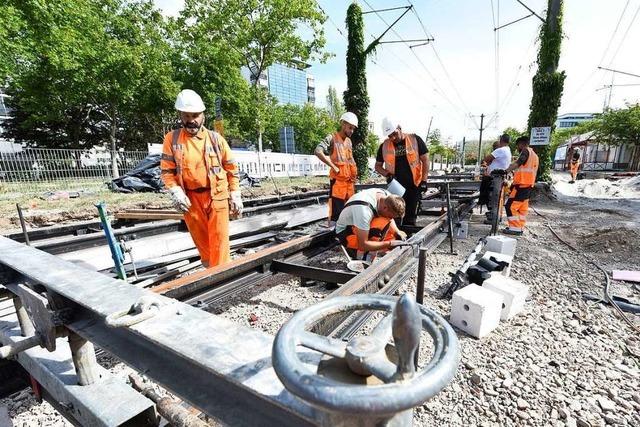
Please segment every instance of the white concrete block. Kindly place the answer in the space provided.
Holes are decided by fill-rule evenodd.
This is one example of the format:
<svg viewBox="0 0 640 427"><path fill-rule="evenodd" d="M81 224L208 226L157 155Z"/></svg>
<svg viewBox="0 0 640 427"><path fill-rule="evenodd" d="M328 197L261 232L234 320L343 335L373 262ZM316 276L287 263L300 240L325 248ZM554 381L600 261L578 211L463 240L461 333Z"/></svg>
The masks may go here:
<svg viewBox="0 0 640 427"><path fill-rule="evenodd" d="M506 268L500 273L504 276L509 277L511 270L511 265L513 261L513 256L509 255L502 254L497 252L488 251L483 254L482 258L488 260L492 258L499 262L506 262L510 265Z"/></svg>
<svg viewBox="0 0 640 427"><path fill-rule="evenodd" d="M525 301L528 295L529 289L526 285L519 281L502 275L498 272L492 272L490 278L483 281L483 288L493 291L502 295L503 299L500 320L507 320L513 317L524 309Z"/></svg>
<svg viewBox="0 0 640 427"><path fill-rule="evenodd" d="M516 248L517 241L516 239L500 235L496 236L487 236L487 242L485 246L486 251L496 252L507 255L514 256Z"/></svg>
<svg viewBox="0 0 640 427"><path fill-rule="evenodd" d="M481 338L485 336L498 326L502 307L503 298L501 294L474 284L471 284L453 293L450 320L452 325L477 338Z"/></svg>

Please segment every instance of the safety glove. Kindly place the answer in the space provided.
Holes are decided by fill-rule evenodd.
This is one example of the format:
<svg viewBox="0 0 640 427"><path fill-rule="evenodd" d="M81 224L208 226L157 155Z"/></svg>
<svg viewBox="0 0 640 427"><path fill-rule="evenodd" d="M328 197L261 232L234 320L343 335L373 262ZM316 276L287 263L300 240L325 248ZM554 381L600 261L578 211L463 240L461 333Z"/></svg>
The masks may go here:
<svg viewBox="0 0 640 427"><path fill-rule="evenodd" d="M230 217L234 219L240 218L243 210L243 204L240 191L232 191L230 194L229 207L230 213Z"/></svg>
<svg viewBox="0 0 640 427"><path fill-rule="evenodd" d="M169 189L169 193L172 200L173 206L179 211L184 213L188 211L191 207L191 203L189 199L183 190L180 186L175 186L170 188Z"/></svg>

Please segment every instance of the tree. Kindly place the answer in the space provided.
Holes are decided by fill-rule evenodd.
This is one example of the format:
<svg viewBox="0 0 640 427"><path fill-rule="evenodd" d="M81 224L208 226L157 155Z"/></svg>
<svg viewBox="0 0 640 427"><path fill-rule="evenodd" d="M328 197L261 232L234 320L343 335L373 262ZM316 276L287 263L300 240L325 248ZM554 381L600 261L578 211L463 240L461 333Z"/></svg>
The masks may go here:
<svg viewBox="0 0 640 427"><path fill-rule="evenodd" d="M594 135L597 141L609 145L615 145L630 144L634 146L634 151L631 163L631 169L636 170L640 169L640 103L633 105L629 105L625 108L619 109L608 110L604 113L596 117L594 125Z"/></svg>
<svg viewBox="0 0 640 427"><path fill-rule="evenodd" d="M338 121L342 115L346 112L344 105L342 101L338 96L335 87L329 85L328 92L326 98L327 110L330 116L334 121Z"/></svg>
<svg viewBox="0 0 640 427"><path fill-rule="evenodd" d="M354 156L358 169L358 174L360 179L368 177L368 156L366 144L368 133L368 121L369 99L367 92L366 61L367 52L364 47L364 27L361 7L354 1L347 10L346 23L348 31L348 46L346 55L347 89L343 95L345 108L357 115L361 125L355 131L352 136Z"/></svg>
<svg viewBox="0 0 640 427"><path fill-rule="evenodd" d="M377 155L378 147L379 147L381 143L379 138L375 133L369 132L367 135L366 145L367 149L367 155L370 157L374 157Z"/></svg>
<svg viewBox="0 0 640 427"><path fill-rule="evenodd" d="M529 134L532 127L551 127L554 131L554 126L561 100L565 77L564 71L557 72L560 55L560 50L562 38L562 0L548 0L547 19L541 26L540 33L540 47L537 59L538 69L533 79L533 91L528 122ZM550 145L534 147L540 159L538 174L538 180L549 182L551 178L550 173L552 163Z"/></svg>
<svg viewBox="0 0 640 427"><path fill-rule="evenodd" d="M292 64L317 59L324 60L328 56L323 51L325 43L323 24L325 17L315 0L298 0L294 2L286 0L187 0L181 15L183 24L198 37L204 36L213 43L217 43L223 51L231 49L238 59L237 69L242 65L248 68L252 76L251 96L246 101L246 118L252 122L250 128L257 131L260 146L268 114L270 101L265 89L258 85L259 79L270 65L275 63ZM301 25L311 28L311 35L308 39L301 37L298 30Z"/></svg>
<svg viewBox="0 0 640 427"><path fill-rule="evenodd" d="M11 77L8 92L12 95L11 104L17 112L16 118L9 123L8 134L18 140L36 142L39 146L74 147L97 144L109 141L113 153L117 148L157 141L164 127L163 119L169 115L164 112L173 111L172 102L178 87L172 78L169 45L164 36L165 20L150 1L126 2L122 0L83 0L61 1L13 0L13 8L25 23L21 34L32 51L27 55L18 50L11 59L21 64ZM118 172L114 154L112 163L114 175Z"/></svg>

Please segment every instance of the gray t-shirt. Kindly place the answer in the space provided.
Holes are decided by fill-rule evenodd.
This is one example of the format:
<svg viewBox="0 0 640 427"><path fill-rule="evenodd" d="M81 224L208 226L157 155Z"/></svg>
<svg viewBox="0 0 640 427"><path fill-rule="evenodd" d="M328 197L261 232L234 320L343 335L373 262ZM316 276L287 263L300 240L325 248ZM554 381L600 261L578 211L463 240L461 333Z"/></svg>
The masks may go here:
<svg viewBox="0 0 640 427"><path fill-rule="evenodd" d="M374 215L371 208L369 206L359 205L351 205L353 206L348 206L343 209L336 223L336 233L340 233L350 226L354 226L362 230L369 230ZM368 203L375 208L377 208L377 194L389 195L387 191L380 189L367 189L357 193L348 200L347 203L358 200L367 202Z"/></svg>

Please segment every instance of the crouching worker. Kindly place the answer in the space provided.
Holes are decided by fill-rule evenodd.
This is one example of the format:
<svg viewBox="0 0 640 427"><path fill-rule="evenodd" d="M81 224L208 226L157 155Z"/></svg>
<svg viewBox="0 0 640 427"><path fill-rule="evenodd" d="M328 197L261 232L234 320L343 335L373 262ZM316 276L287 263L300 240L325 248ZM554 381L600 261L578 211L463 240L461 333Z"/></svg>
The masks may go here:
<svg viewBox="0 0 640 427"><path fill-rule="evenodd" d="M406 234L398 228L393 218L403 217L405 213L405 203L402 198L381 189L369 189L360 192L351 197L345 205L336 223L336 234L342 245L346 247L351 257L356 259L371 261L378 255L386 252L399 244L400 240L406 239Z"/></svg>

